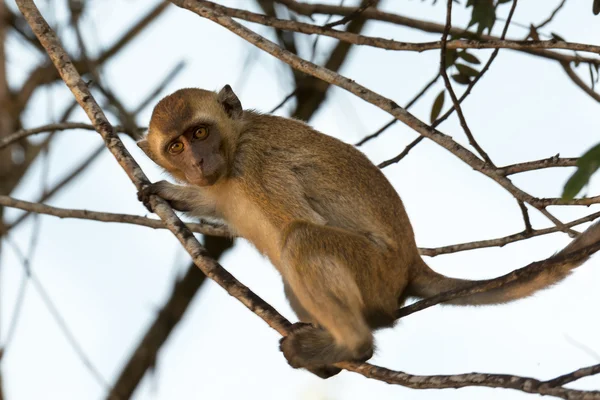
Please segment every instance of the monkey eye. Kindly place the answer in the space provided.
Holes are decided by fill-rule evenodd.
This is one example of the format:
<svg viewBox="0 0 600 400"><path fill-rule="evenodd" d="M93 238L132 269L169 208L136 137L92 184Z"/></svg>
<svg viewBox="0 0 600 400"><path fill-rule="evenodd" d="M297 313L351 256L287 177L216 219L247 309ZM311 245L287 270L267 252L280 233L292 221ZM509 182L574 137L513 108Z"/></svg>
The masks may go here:
<svg viewBox="0 0 600 400"><path fill-rule="evenodd" d="M182 142L181 142L178 141L171 144L168 149L170 153L175 154L179 153L183 150L184 146Z"/></svg>
<svg viewBox="0 0 600 400"><path fill-rule="evenodd" d="M202 126L195 129L193 134L193 138L201 140L206 138L208 135L208 130L206 127Z"/></svg>

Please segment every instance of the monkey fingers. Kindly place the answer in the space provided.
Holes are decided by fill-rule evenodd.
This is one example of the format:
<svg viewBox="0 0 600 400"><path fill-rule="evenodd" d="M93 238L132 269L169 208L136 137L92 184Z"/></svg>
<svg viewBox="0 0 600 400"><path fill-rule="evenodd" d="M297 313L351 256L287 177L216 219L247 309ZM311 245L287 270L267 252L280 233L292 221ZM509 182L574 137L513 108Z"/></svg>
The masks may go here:
<svg viewBox="0 0 600 400"><path fill-rule="evenodd" d="M137 196L139 201L143 203L143 204L147 209L150 213L154 213L154 212L150 203L150 196L154 194L156 194L152 192L152 184L150 185L144 186L142 189L137 192Z"/></svg>

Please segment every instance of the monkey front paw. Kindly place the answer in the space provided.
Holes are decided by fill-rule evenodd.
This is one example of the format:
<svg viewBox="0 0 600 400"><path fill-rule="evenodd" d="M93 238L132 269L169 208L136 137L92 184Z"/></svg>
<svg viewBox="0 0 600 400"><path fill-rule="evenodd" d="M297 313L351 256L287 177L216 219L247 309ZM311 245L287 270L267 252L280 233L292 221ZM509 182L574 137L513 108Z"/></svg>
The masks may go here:
<svg viewBox="0 0 600 400"><path fill-rule="evenodd" d="M290 366L294 368L303 368L323 379L326 379L339 373L341 369L333 366L323 365L318 362L318 353L322 352L323 344L326 347L332 343L323 343L329 341L327 332L310 324L304 323L295 323L292 326L288 335L280 340L280 349L283 353Z"/></svg>
<svg viewBox="0 0 600 400"><path fill-rule="evenodd" d="M143 203L143 204L150 213L154 213L153 209L150 203L150 196L155 193L151 193L151 189L152 185L149 185L145 186L137 192L137 196L139 201Z"/></svg>
<svg viewBox="0 0 600 400"><path fill-rule="evenodd" d="M140 189L137 194L138 200L142 202L149 212L154 213L153 209L150 203L150 195L158 195L160 196L165 186L170 184L166 181L162 180L145 186Z"/></svg>

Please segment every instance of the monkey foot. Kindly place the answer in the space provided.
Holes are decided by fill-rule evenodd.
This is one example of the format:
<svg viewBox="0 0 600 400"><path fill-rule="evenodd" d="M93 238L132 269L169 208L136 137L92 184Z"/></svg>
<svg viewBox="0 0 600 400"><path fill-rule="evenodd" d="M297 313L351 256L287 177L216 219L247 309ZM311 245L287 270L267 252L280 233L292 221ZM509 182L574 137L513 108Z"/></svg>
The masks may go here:
<svg viewBox="0 0 600 400"><path fill-rule="evenodd" d="M331 345L330 338L328 334L322 329L307 323L295 323L292 326L288 335L280 340L280 349L283 353L290 366L294 368L303 368L323 379L326 379L339 373L341 369L333 366L321 365L313 365L314 357L311 357L313 351L318 349L323 346L323 340L327 341L326 345Z"/></svg>

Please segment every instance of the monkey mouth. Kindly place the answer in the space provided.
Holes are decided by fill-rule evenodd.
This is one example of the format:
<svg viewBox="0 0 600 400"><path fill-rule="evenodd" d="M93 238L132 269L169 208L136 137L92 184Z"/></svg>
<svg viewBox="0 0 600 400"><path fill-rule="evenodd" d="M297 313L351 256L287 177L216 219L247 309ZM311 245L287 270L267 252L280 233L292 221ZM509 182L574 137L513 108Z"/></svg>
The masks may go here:
<svg viewBox="0 0 600 400"><path fill-rule="evenodd" d="M199 186L209 186L214 184L219 178L219 174L215 173L209 174L204 174L199 170L198 173L191 176L186 174L186 178L189 183Z"/></svg>

